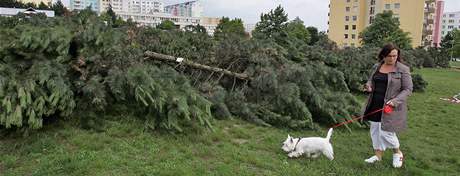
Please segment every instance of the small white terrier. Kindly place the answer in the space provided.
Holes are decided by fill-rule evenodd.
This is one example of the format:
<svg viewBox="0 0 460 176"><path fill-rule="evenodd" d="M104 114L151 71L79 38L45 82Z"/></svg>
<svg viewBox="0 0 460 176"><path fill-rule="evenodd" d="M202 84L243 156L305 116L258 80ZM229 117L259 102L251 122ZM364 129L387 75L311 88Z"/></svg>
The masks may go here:
<svg viewBox="0 0 460 176"><path fill-rule="evenodd" d="M330 128L327 134L326 138L317 137L299 138L292 138L289 134L287 138L283 143L282 150L289 153L288 156L292 158L293 157L298 157L302 155L302 154L306 154L307 157L317 158L321 153L326 156L329 160L333 160L334 159L333 154L333 149L330 140L332 134L333 128Z"/></svg>

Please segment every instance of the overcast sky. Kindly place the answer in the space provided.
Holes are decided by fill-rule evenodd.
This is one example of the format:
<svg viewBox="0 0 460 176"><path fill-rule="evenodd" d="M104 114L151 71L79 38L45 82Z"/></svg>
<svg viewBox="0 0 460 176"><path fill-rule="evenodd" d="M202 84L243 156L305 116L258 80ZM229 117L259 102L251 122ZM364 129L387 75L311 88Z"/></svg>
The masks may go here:
<svg viewBox="0 0 460 176"><path fill-rule="evenodd" d="M328 8L329 0L201 0L204 10L204 16L216 17L220 17L224 16L232 18L240 18L247 24L254 24L260 20L260 14L269 12L270 9L274 9L280 4L283 8L288 15L289 19L294 19L297 15L303 20L306 26L314 26L324 31L327 29L327 24L328 18L327 14L329 10ZM460 11L460 0L445 0L445 8L444 12ZM189 1L187 0L162 0L166 5Z"/></svg>

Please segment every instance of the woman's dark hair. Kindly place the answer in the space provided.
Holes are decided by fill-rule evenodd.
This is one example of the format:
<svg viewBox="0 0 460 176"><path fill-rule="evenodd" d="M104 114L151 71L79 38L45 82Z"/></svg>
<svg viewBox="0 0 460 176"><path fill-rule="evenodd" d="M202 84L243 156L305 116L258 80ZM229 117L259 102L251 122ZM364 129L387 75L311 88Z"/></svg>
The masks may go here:
<svg viewBox="0 0 460 176"><path fill-rule="evenodd" d="M400 56L400 49L395 45L391 43L387 44L381 49L381 50L378 56L379 62L381 62L385 57L389 55L390 52L391 54L391 51L396 50L398 51L397 61L399 62L403 61L402 60Z"/></svg>

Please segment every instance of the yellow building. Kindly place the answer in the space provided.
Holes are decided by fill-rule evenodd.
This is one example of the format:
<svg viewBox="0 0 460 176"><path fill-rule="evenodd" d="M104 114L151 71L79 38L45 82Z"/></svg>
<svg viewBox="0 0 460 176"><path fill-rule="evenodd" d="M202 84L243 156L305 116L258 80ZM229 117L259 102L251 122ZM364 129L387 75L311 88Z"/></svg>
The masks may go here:
<svg viewBox="0 0 460 176"><path fill-rule="evenodd" d="M29 2L33 3L37 5L41 3L42 2L47 5L48 5L52 4L52 0L19 0L20 2L25 3L29 3Z"/></svg>
<svg viewBox="0 0 460 176"><path fill-rule="evenodd" d="M422 46L422 36L424 20L424 16L425 0L330 0L329 8L330 8L328 25L329 24L328 34L329 38L337 43L339 47L354 46L360 46L359 33L363 31L366 27L370 25L377 14L387 10L393 11L395 18L399 18L400 23L400 27L404 32L409 32L412 39L412 47Z"/></svg>

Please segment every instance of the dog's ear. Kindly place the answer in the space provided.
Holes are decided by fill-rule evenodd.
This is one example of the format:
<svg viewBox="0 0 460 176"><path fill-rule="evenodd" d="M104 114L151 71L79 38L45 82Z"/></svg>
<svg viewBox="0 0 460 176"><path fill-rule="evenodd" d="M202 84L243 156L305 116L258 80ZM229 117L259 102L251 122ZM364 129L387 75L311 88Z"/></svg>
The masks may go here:
<svg viewBox="0 0 460 176"><path fill-rule="evenodd" d="M288 133L288 137L286 138L290 139L291 137Z"/></svg>
<svg viewBox="0 0 460 176"><path fill-rule="evenodd" d="M290 137L290 142L293 143L293 139L294 138Z"/></svg>

